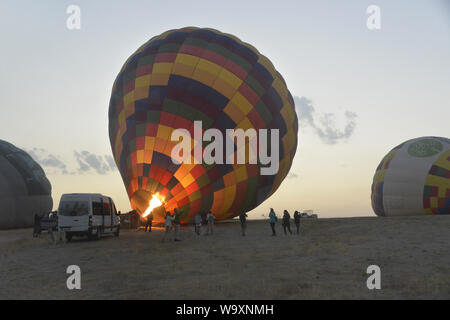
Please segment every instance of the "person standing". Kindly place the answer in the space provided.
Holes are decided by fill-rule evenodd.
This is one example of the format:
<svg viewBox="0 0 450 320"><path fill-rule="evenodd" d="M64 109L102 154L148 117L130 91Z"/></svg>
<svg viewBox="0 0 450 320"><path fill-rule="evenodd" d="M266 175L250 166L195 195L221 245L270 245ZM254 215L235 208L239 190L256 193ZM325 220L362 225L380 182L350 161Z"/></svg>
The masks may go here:
<svg viewBox="0 0 450 320"><path fill-rule="evenodd" d="M37 214L35 214L34 217L34 224L33 233L33 237L38 237L38 236L41 232L41 227L40 223L41 217Z"/></svg>
<svg viewBox="0 0 450 320"><path fill-rule="evenodd" d="M165 233L162 241L163 243L170 232L172 227L172 223L174 219L175 218L168 213L170 212L166 212L165 221L164 226L165 224Z"/></svg>
<svg viewBox="0 0 450 320"><path fill-rule="evenodd" d="M284 210L283 218L283 222L284 234L287 235L286 229L288 230L291 235L292 235L292 232L290 226L290 215L287 210Z"/></svg>
<svg viewBox="0 0 450 320"><path fill-rule="evenodd" d="M294 214L294 220L296 227L296 231L297 235L299 235L300 227L300 222L301 216L299 212L297 211L295 211Z"/></svg>
<svg viewBox="0 0 450 320"><path fill-rule="evenodd" d="M213 235L214 225L215 216L213 215L211 211L209 211L206 217L207 223L207 231L206 235L209 235L210 231L212 236Z"/></svg>
<svg viewBox="0 0 450 320"><path fill-rule="evenodd" d="M174 212L174 232L174 241L181 241L179 238L180 227L181 219L181 212L179 212L175 207Z"/></svg>
<svg viewBox="0 0 450 320"><path fill-rule="evenodd" d="M147 230L148 228L149 232L151 232L152 226L152 222L154 218L152 211L147 217L145 228L145 233Z"/></svg>
<svg viewBox="0 0 450 320"><path fill-rule="evenodd" d="M272 236L276 236L275 225L277 221L277 217L275 213L273 208L271 208L270 211L269 216L269 220L272 231Z"/></svg>
<svg viewBox="0 0 450 320"><path fill-rule="evenodd" d="M244 212L242 212L239 216L240 221L241 225L241 228L242 236L245 236L246 230L247 225L246 224L247 214Z"/></svg>
<svg viewBox="0 0 450 320"><path fill-rule="evenodd" d="M195 232L198 236L199 235L201 234L201 230L202 218L200 214L201 213L196 213L194 217L194 222Z"/></svg>

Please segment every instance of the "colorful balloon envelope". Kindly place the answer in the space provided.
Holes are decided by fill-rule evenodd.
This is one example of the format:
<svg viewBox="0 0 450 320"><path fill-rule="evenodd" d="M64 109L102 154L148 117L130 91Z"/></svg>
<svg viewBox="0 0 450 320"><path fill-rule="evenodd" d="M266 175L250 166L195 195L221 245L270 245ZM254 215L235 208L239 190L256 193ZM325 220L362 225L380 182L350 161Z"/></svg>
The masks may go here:
<svg viewBox="0 0 450 320"><path fill-rule="evenodd" d="M288 173L297 148L298 122L293 100L284 80L269 60L250 45L229 34L225 34L216 30L189 27L168 31L151 39L139 48L124 64L114 83L109 108L109 132L112 150L126 187L132 208L143 214L154 196L164 201L164 207L168 212L176 208L181 210L184 223L190 221L196 213L205 213L211 210L219 220L232 217L255 208L276 191ZM193 138L198 127L197 121L201 121L201 132L215 127L226 136L226 129L279 130L278 146L279 166L275 175L261 175L261 163L219 163L207 164L203 161L195 163L175 163L171 152L178 142L171 139L174 130L186 129ZM194 157L196 148L203 148L209 143L193 140L190 151Z"/></svg>
<svg viewBox="0 0 450 320"><path fill-rule="evenodd" d="M421 137L404 142L390 151L383 159L377 168L373 179L371 200L373 209L378 216L392 216L438 214L450 214L450 139L438 137Z"/></svg>

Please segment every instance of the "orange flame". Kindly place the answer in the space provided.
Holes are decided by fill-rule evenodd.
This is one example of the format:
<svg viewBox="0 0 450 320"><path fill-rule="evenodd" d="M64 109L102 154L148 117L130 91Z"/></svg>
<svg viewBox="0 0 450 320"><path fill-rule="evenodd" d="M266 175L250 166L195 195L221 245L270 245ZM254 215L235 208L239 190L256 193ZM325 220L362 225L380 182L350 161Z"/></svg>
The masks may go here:
<svg viewBox="0 0 450 320"><path fill-rule="evenodd" d="M149 206L142 215L142 218L144 218L150 214L153 210L154 209L162 205L164 199L159 199L159 194L155 194L149 202Z"/></svg>

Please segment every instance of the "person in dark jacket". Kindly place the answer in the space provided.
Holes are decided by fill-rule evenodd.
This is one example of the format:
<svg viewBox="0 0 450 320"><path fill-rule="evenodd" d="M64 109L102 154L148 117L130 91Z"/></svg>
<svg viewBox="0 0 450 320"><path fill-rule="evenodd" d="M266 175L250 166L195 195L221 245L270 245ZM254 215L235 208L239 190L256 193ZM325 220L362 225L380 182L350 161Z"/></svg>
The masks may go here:
<svg viewBox="0 0 450 320"><path fill-rule="evenodd" d="M147 217L145 228L145 233L147 230L148 228L149 232L151 232L152 224L154 218L153 213L150 213Z"/></svg>
<svg viewBox="0 0 450 320"><path fill-rule="evenodd" d="M272 236L276 236L275 225L277 221L277 217L275 213L273 208L270 209L269 217L269 221L272 231Z"/></svg>
<svg viewBox="0 0 450 320"><path fill-rule="evenodd" d="M290 215L287 210L284 210L283 219L283 224L284 234L287 235L286 229L287 229L292 236L292 232L290 226Z"/></svg>
<svg viewBox="0 0 450 320"><path fill-rule="evenodd" d="M241 224L241 228L242 236L245 236L246 228L246 224L247 214L244 212L243 212L239 215L239 219Z"/></svg>
<svg viewBox="0 0 450 320"><path fill-rule="evenodd" d="M300 227L300 222L301 216L299 212L297 211L295 211L294 214L294 220L296 227L296 231L297 235L299 235Z"/></svg>
<svg viewBox="0 0 450 320"><path fill-rule="evenodd" d="M180 212L175 208L174 211L174 221L173 219L174 225L174 241L181 241L179 238L180 226L182 213Z"/></svg>

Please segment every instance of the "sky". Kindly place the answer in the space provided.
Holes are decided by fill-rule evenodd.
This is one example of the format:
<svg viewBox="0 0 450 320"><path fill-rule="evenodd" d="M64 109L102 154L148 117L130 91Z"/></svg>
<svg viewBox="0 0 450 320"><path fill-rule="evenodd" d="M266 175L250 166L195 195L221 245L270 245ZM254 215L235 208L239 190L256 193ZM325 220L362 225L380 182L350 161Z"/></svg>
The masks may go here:
<svg viewBox="0 0 450 320"><path fill-rule="evenodd" d="M281 214L282 210L311 210L323 217L373 216L370 200L370 188L376 167L388 151L405 140L422 136L450 136L450 0L298 1L233 1L103 1L1 0L0 5L0 138L28 151L42 166L52 184L55 209L62 193L75 192L97 192L111 196L122 213L131 209L120 174L113 163L108 133L108 107L113 82L125 60L141 45L152 37L168 30L187 26L208 27L236 35L243 41L250 43L271 60L276 68L283 76L295 100L300 124L297 153L288 176L273 195L248 215L252 218L261 218L272 207ZM70 30L65 24L70 15L65 12L70 5L78 5L81 11L80 29ZM371 4L380 8L380 29L370 30L366 23L370 15L366 10Z"/></svg>

